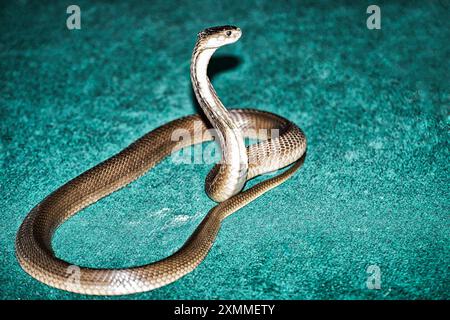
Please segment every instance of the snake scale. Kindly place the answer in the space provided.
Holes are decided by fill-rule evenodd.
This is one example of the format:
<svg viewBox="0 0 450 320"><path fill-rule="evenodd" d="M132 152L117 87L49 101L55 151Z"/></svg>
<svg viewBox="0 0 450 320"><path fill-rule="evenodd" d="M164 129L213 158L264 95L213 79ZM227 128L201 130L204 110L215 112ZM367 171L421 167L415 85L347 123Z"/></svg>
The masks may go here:
<svg viewBox="0 0 450 320"><path fill-rule="evenodd" d="M302 131L290 121L271 113L250 109L226 109L219 99L207 75L207 68L211 57L218 48L236 42L241 36L241 30L233 25L204 29L198 35L191 62L191 80L196 97L207 119L197 115L187 116L170 122L146 134L117 154L88 170L62 186L49 195L30 211L19 228L16 239L16 254L21 267L34 278L50 286L77 293L99 295L119 295L148 291L171 283L195 269L206 256L213 244L224 219L264 193L286 181L303 164L306 147L306 139ZM198 143L215 139L220 143L222 160L215 165L206 178L206 191L209 197L219 203L213 207L181 248L171 255L159 261L140 266L117 269L97 269L77 266L77 277L73 279L73 266L55 256L51 243L54 232L65 221L83 209L140 177L164 158L175 151L194 143L189 140L174 141L172 134L177 128L201 137L194 142ZM246 181L262 174L292 165L280 174L257 184L248 190L242 191ZM272 137L260 133L260 129L275 130L280 134ZM255 138L259 141L246 147L246 137ZM211 125L217 135L210 133Z"/></svg>

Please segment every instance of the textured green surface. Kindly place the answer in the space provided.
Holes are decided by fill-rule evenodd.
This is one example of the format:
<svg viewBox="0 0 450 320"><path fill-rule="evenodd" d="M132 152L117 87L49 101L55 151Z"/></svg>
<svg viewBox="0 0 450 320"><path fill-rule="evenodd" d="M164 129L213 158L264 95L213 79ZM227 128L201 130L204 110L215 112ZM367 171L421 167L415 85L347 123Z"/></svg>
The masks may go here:
<svg viewBox="0 0 450 320"><path fill-rule="evenodd" d="M21 299L87 298L46 287L23 272L14 257L14 234L29 210L55 188L118 151L148 131L175 118L197 112L190 89L189 64L196 33L207 25L236 24L245 32L239 43L219 51L213 64L214 85L226 106L254 107L277 113L296 122L307 133L309 148L305 165L293 178L227 219L210 254L195 271L173 284L154 291L127 297L133 299L188 298L338 299L367 298L386 299L449 298L449 203L448 137L450 90L449 73L449 2L378 2L382 10L382 31L368 30L365 25L367 3L296 1L291 4L276 1L254 4L245 1L209 3L202 1L171 5L166 1L106 3L76 2L82 9L82 31L68 31L65 26L67 2L13 1L0 4L0 67L1 149L0 298ZM120 267L143 264L164 257L179 247L213 205L204 192L204 179L211 165L175 165L169 158L143 178L77 215L58 230L53 241L57 255L76 264L93 266ZM382 271L382 290L366 289L366 267L376 263Z"/></svg>

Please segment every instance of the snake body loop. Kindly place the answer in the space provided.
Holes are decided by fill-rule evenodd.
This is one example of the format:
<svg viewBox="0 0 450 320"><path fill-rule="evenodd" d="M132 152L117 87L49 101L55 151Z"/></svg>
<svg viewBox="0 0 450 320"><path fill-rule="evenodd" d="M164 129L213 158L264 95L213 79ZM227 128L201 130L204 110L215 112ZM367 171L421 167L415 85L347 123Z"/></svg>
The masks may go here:
<svg viewBox="0 0 450 320"><path fill-rule="evenodd" d="M293 123L272 113L248 109L226 109L220 101L207 76L207 67L211 56L217 48L237 41L241 35L240 28L224 26L206 29L199 33L191 62L191 80L198 101L209 121L216 130L222 153L222 161L214 166L206 179L206 190L209 196L220 203L209 212L194 232L180 249L170 256L159 261L136 267L116 269L98 269L83 267L77 268L77 277L73 278L73 266L55 256L50 243L55 230L65 221L86 207L137 179L171 153L193 144L190 140L173 141L172 134L176 129L182 129L192 135L201 136L193 142L198 143L214 139L208 124L200 115L187 116L170 122L148 133L117 154L78 176L53 192L29 212L18 231L16 239L16 253L19 263L26 272L43 283L61 289L78 293L100 295L118 295L148 291L171 283L195 269L206 256L213 244L223 219L289 178L303 163L306 146L306 140L302 131ZM242 192L245 182L259 175L285 167L294 164L279 175L266 180ZM279 136L267 138L259 129L278 130ZM258 143L246 147L243 140L247 137L261 139Z"/></svg>

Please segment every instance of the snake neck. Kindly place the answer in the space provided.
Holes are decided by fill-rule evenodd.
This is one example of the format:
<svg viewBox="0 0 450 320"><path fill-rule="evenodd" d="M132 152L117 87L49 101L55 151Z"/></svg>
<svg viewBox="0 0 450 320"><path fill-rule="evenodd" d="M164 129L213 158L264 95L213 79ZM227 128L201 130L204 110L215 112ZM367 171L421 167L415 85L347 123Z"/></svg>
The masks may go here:
<svg viewBox="0 0 450 320"><path fill-rule="evenodd" d="M191 62L191 79L194 91L199 104L211 124L216 130L220 145L222 154L222 158L220 168L211 171L207 178L206 191L211 198L216 201L221 202L238 193L242 190L247 179L248 165L248 160L247 153L242 132L230 116L229 112L224 106L218 97L207 75L207 70L210 59L217 49L200 49L197 44L194 50Z"/></svg>

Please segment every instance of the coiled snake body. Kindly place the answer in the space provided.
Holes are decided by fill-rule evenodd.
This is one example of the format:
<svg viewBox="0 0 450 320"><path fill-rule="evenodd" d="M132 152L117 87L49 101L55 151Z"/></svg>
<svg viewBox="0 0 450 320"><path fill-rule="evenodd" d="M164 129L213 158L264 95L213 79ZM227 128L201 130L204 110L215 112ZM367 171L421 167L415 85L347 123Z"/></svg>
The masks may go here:
<svg viewBox="0 0 450 320"><path fill-rule="evenodd" d="M172 134L175 129L182 129L192 135L201 136L194 143L212 140L213 136L206 122L198 115L191 115L168 123L148 133L114 156L78 176L53 192L31 210L19 228L16 240L16 254L21 267L33 277L50 286L78 293L101 295L118 295L148 291L168 284L191 272L205 257L212 246L223 219L271 189L288 179L302 164L306 147L306 137L295 124L274 114L250 109L225 109L207 77L207 67L211 56L219 47L237 41L241 35L241 29L231 26L208 28L199 33L191 63L191 78L194 90L199 103L214 129L222 150L222 161L211 170L206 179L206 192L214 200L220 203L209 212L194 232L180 249L167 258L142 266L119 269L99 269L80 267L77 280L72 277L72 265L56 257L52 250L51 241L54 231L66 220L84 208L135 180L171 153L193 143L189 140L173 141ZM241 192L246 181L258 175L285 167L294 164L281 174L264 181L247 190ZM267 138L259 129L278 130L279 136ZM246 147L244 137L258 138L259 142Z"/></svg>

